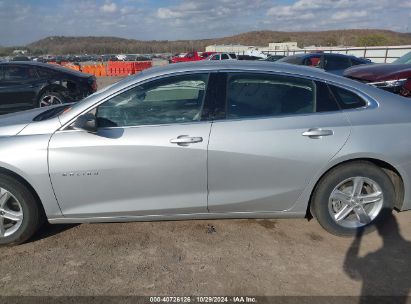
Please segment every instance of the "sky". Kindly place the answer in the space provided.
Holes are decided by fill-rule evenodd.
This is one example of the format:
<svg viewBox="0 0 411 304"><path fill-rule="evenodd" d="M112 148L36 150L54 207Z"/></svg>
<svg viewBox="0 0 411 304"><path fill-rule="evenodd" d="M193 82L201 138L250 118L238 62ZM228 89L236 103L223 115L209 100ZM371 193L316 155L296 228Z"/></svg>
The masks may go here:
<svg viewBox="0 0 411 304"><path fill-rule="evenodd" d="M298 31L312 31L337 29L370 28L386 29L403 32L411 32L411 0L210 0L161 0L155 1L141 0L0 0L0 46L23 45L48 36L62 35L67 36L112 36L144 40L169 40L215 38L233 35L244 32L259 30Z"/></svg>

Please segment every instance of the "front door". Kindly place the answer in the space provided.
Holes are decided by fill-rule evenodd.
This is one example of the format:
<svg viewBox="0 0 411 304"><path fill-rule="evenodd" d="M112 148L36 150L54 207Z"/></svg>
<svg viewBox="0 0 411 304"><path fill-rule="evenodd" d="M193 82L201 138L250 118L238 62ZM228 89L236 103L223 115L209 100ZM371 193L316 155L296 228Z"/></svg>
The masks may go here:
<svg viewBox="0 0 411 304"><path fill-rule="evenodd" d="M57 199L64 215L69 217L155 215L180 214L207 212L207 146L211 123L201 120L201 112L208 80L208 74L189 74L153 81L140 85L116 95L93 110L97 117L99 129L96 135L79 130L66 130L55 133L50 140L49 151L50 176Z"/></svg>

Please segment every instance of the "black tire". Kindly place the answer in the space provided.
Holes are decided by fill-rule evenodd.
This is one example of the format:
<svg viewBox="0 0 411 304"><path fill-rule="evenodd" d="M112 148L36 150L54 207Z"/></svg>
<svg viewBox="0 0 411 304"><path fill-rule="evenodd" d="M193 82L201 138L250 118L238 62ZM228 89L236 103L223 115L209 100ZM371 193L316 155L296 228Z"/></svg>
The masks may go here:
<svg viewBox="0 0 411 304"><path fill-rule="evenodd" d="M324 175L318 183L313 193L311 202L314 215L322 227L327 231L338 236L353 236L360 232L367 233L374 230L387 216L391 214L394 206L395 198L395 190L392 182L387 174L383 170L372 163L367 161L356 161L337 166ZM344 227L336 222L332 217L329 210L329 201L332 191L342 182L348 179L357 176L366 177L376 182L379 186L383 194L383 202L381 210L371 222L361 227Z"/></svg>
<svg viewBox="0 0 411 304"><path fill-rule="evenodd" d="M0 237L0 245L15 245L20 244L28 240L39 228L44 221L45 217L42 208L41 208L37 199L27 187L23 183L8 175L0 174L0 187L10 192L19 202L21 206L23 214L23 219L19 228L12 234L5 237Z"/></svg>
<svg viewBox="0 0 411 304"><path fill-rule="evenodd" d="M48 92L44 92L38 99L37 103L38 107L44 107L52 105L63 104L64 102L63 96L58 92L50 91L46 91ZM48 100L50 100L50 104L46 105L45 102Z"/></svg>

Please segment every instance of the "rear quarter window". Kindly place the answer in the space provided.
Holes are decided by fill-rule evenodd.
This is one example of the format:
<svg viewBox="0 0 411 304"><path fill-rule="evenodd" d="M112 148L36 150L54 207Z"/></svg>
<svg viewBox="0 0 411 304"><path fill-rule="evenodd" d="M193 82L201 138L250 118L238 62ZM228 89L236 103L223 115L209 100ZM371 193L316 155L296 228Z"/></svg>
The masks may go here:
<svg viewBox="0 0 411 304"><path fill-rule="evenodd" d="M360 108L366 106L366 102L359 96L355 93L345 89L334 86L330 86L331 89L336 98L339 105L342 109L351 109Z"/></svg>

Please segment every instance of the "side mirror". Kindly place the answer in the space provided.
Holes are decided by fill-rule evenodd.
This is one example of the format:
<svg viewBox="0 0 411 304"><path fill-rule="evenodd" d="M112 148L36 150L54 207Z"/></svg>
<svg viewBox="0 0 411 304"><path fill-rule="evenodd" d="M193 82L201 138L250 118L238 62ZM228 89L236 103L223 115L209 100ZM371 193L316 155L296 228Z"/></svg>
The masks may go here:
<svg viewBox="0 0 411 304"><path fill-rule="evenodd" d="M96 133L97 131L97 120L95 115L91 113L86 113L86 114L79 116L72 125L74 129L83 130L84 130L91 133Z"/></svg>

